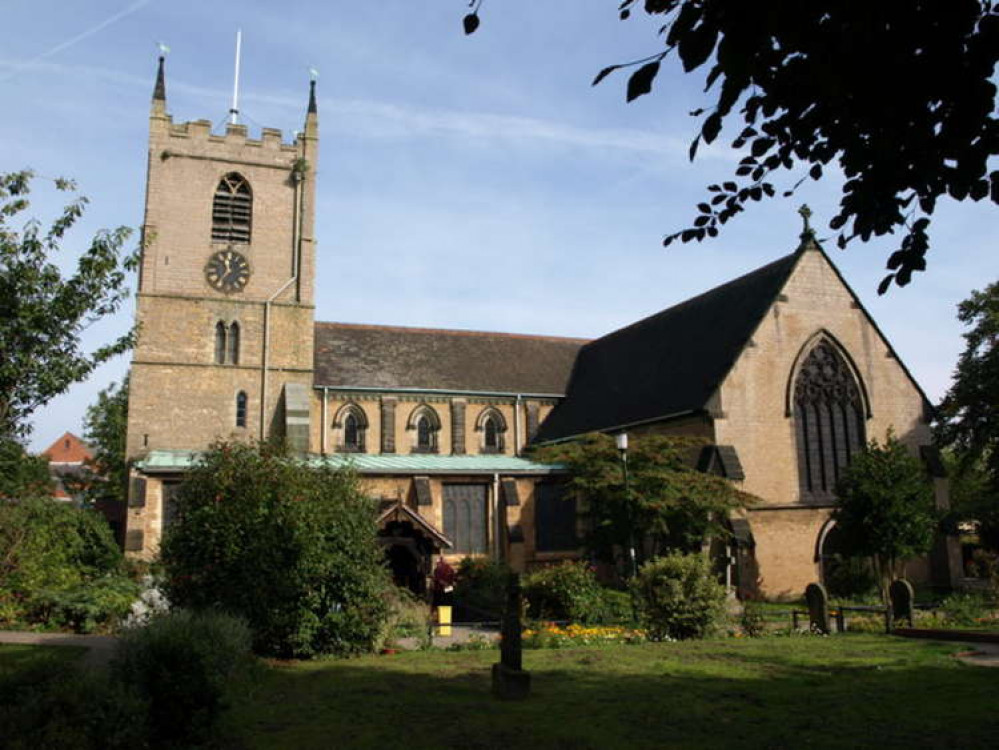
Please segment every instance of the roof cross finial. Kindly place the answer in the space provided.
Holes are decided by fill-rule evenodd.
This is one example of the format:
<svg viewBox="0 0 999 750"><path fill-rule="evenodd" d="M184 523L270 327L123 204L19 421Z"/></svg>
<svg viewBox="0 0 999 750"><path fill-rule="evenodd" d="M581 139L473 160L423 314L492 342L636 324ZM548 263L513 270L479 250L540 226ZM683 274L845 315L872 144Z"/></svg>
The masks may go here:
<svg viewBox="0 0 999 750"><path fill-rule="evenodd" d="M813 212L805 203L800 208L798 212L801 216L803 220L803 230L800 236L802 240L815 240L815 233L810 224L810 218Z"/></svg>

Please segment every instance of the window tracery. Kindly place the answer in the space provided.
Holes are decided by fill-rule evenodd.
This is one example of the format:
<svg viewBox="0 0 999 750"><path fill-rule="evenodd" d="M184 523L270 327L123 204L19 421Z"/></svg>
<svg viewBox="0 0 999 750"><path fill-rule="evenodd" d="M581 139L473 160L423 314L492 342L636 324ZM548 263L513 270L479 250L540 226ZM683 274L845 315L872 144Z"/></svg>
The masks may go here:
<svg viewBox="0 0 999 750"><path fill-rule="evenodd" d="M249 244L251 237L252 209L252 192L246 179L238 173L233 172L225 175L219 182L214 197L212 215L212 241L239 244Z"/></svg>

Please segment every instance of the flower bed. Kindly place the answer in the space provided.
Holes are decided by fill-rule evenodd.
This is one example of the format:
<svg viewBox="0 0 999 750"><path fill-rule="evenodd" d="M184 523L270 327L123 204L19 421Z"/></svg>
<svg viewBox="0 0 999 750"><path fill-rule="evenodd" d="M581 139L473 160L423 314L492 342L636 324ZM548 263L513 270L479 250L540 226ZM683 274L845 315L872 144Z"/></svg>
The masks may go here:
<svg viewBox="0 0 999 750"><path fill-rule="evenodd" d="M562 626L552 623L545 623L533 628L524 629L522 637L523 648L562 648L595 645L624 644L643 643L646 639L646 631L616 626L588 626L577 624Z"/></svg>

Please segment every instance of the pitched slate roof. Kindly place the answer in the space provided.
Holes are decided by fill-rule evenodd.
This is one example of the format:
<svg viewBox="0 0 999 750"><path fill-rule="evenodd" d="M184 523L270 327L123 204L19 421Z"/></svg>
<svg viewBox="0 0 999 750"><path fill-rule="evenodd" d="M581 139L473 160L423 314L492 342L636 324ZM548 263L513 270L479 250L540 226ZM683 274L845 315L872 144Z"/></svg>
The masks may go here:
<svg viewBox="0 0 999 750"><path fill-rule="evenodd" d="M315 324L314 382L316 386L423 389L438 391L563 394L577 353L586 340L530 335L319 322Z"/></svg>
<svg viewBox="0 0 999 750"><path fill-rule="evenodd" d="M580 351L565 399L552 411L537 433L536 441L555 440L704 409L788 279L800 255L796 251L750 273L587 344Z"/></svg>

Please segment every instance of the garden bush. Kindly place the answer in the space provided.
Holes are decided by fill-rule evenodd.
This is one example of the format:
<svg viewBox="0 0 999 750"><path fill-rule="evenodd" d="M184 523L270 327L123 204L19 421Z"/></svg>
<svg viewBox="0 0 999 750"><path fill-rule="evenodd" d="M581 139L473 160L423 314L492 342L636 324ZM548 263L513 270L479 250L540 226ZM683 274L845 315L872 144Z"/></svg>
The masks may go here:
<svg viewBox="0 0 999 750"><path fill-rule="evenodd" d="M348 654L372 650L384 634L388 607L384 594L390 584L381 547L377 544L374 507L361 491L355 474L323 466L312 469L277 447L218 444L205 453L177 491L175 520L164 535L161 557L165 574L165 592L172 605L194 609L217 607L245 618L252 630L254 650L265 655L303 658L325 653Z"/></svg>
<svg viewBox="0 0 999 750"><path fill-rule="evenodd" d="M743 603L743 608L739 618L739 622L742 633L748 637L754 638L763 636L766 631L766 615L764 606L760 602L749 599Z"/></svg>
<svg viewBox="0 0 999 750"><path fill-rule="evenodd" d="M46 659L0 679L0 746L7 750L35 750L39 748L71 748L75 750L131 750L148 747L145 724L141 721L148 707L147 702L102 670L85 670L72 663Z"/></svg>
<svg viewBox="0 0 999 750"><path fill-rule="evenodd" d="M146 703L146 732L160 746L185 748L199 745L212 738L222 713L230 706L233 698L252 676L251 633L244 620L215 611L194 612L175 609L169 614L154 618L146 626L125 631L111 665L111 674L116 681Z"/></svg>
<svg viewBox="0 0 999 750"><path fill-rule="evenodd" d="M649 561L642 567L631 585L641 623L651 640L685 639L705 637L715 629L724 615L725 605L725 588L713 578L709 562L705 556L697 553L686 555L675 553Z"/></svg>
<svg viewBox="0 0 999 750"><path fill-rule="evenodd" d="M457 621L487 621L500 619L506 600L506 589L510 574L510 568L504 563L484 558L464 558L459 564L454 596L455 617Z"/></svg>
<svg viewBox="0 0 999 750"><path fill-rule="evenodd" d="M139 591L125 573L124 559L105 520L94 511L78 508L46 498L0 502L0 623L19 626L34 625L57 627L73 627L82 631L111 626L128 608L128 603Z"/></svg>
<svg viewBox="0 0 999 750"><path fill-rule="evenodd" d="M973 627L986 618L990 608L986 600L982 595L975 593L954 593L945 598L941 603L940 608L945 623L950 626Z"/></svg>
<svg viewBox="0 0 999 750"><path fill-rule="evenodd" d="M427 603L408 590L392 585L386 597L388 604L388 615L386 626L385 645L392 646L400 639L407 638L416 638L421 646L430 646L430 633L431 615L430 608Z"/></svg>
<svg viewBox="0 0 999 750"><path fill-rule="evenodd" d="M539 620L565 620L573 622L589 624L627 622L632 619L632 606L628 594L603 587L598 581L592 568L584 562L566 561L555 565L539 569L525 576L523 584L523 594L526 601L528 618Z"/></svg>

